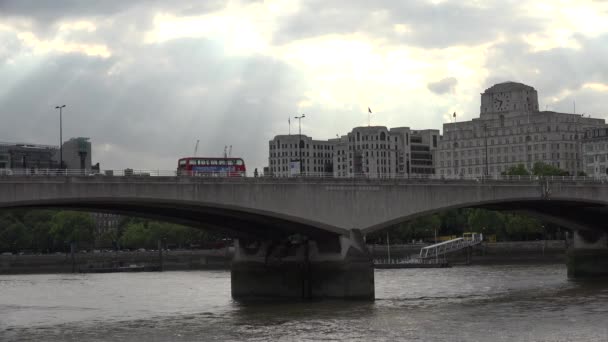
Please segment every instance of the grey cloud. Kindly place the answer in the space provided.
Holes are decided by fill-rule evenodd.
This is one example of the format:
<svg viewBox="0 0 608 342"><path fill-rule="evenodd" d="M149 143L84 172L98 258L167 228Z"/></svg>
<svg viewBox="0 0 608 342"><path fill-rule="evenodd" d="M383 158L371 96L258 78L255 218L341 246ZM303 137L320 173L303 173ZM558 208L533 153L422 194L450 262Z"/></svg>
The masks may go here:
<svg viewBox="0 0 608 342"><path fill-rule="evenodd" d="M578 37L580 49L559 48L537 52L531 52L527 44L519 40L515 40L497 45L490 52L486 66L490 75L486 81L486 87L498 82L510 81L516 81L525 83L535 87L539 94L539 98L542 102L565 91L577 91L586 83L593 82L608 83L608 35L603 35L595 38L589 39Z"/></svg>
<svg viewBox="0 0 608 342"><path fill-rule="evenodd" d="M226 2L221 0L207 0L203 1L189 0L175 0L171 1L157 0L114 0L92 1L68 0L0 0L0 20L4 19L10 21L20 29L32 29L38 37L51 37L55 35L57 30L57 23L63 20L80 20L84 19L91 20L111 18L119 22L117 26L127 29L137 28L140 32L152 27L154 14L160 11L173 13L179 16L186 16L199 15L219 10L226 6ZM25 18L29 21L25 24L18 20L11 20L16 18ZM255 2L260 0L246 0L245 3ZM120 33L114 37L120 37Z"/></svg>
<svg viewBox="0 0 608 342"><path fill-rule="evenodd" d="M364 32L397 43L427 47L441 47L462 44L478 44L494 39L501 33L513 35L538 29L543 23L537 20L525 20L517 9L521 6L513 1L501 2L499 7L477 7L457 2L443 2L435 5L420 1L403 1L381 0L377 1L355 0L339 0L328 2L318 0L314 1L306 1L304 7L297 13L284 19L275 40L280 43L326 34L339 33ZM412 30L400 36L393 31L394 24L405 24Z"/></svg>
<svg viewBox="0 0 608 342"><path fill-rule="evenodd" d="M204 39L184 39L135 49L130 53L137 57L136 61L123 67L122 73L112 75L107 74L121 60L116 57L107 59L87 57L79 54L52 55L26 78L11 84L11 90L0 97L0 106L3 110L0 140L23 140L41 143L51 143L57 140L57 116L53 106L66 103L67 107L64 116L64 136L90 136L95 146L110 144L135 156L130 165L119 165L121 156L98 161L107 167L131 167L172 168L174 163L158 166L158 160L175 160L181 156L190 154L195 141L201 139L201 154L220 155L224 145L233 145L234 154L242 156L252 165L259 167L266 164L268 140L276 133L269 123L285 120L285 115L293 111L305 84L298 73L276 60L263 56L244 58L223 56L221 46ZM151 153L158 159L152 160L146 159Z"/></svg>
<svg viewBox="0 0 608 342"><path fill-rule="evenodd" d="M427 88L434 93L440 95L450 92L453 92L458 82L456 78L452 77L448 77L443 79L436 82L432 82L427 84Z"/></svg>
<svg viewBox="0 0 608 342"><path fill-rule="evenodd" d="M51 22L63 18L109 16L123 12L131 8L136 7L155 8L167 10L174 9L184 15L191 15L204 13L220 9L226 6L226 1L216 0L195 1L193 0L176 0L172 1L156 0L131 0L127 1L121 0L88 1L74 0L2 0L0 3L0 15L5 16L14 16L31 18L36 21L47 22Z"/></svg>

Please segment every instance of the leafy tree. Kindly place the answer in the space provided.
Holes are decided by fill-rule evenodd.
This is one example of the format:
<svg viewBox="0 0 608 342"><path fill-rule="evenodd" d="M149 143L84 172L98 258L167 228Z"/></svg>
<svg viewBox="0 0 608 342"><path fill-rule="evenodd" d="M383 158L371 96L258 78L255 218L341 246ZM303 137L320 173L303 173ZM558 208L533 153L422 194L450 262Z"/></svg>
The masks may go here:
<svg viewBox="0 0 608 342"><path fill-rule="evenodd" d="M568 172L561 169L552 165L540 162L538 162L534 164L533 169L532 171L534 175L539 176L568 176L569 174Z"/></svg>
<svg viewBox="0 0 608 342"><path fill-rule="evenodd" d="M502 173L502 175L511 176L526 176L530 175L530 173L523 164L519 164L515 166L512 166L506 171Z"/></svg>
<svg viewBox="0 0 608 342"><path fill-rule="evenodd" d="M144 223L132 223L127 225L120 239L120 245L123 247L132 249L146 247L147 240L149 235L149 231L147 227Z"/></svg>
<svg viewBox="0 0 608 342"><path fill-rule="evenodd" d="M490 211L481 209L473 209L470 213L467 218L468 224L471 231L484 233L489 234L495 234L500 231L504 224L504 217L499 213L494 211Z"/></svg>
<svg viewBox="0 0 608 342"><path fill-rule="evenodd" d="M51 222L56 212L48 210L32 210L26 212L23 216L23 221L28 237L28 245L22 247L37 251L51 251L53 248L53 239L50 233L52 226Z"/></svg>
<svg viewBox="0 0 608 342"><path fill-rule="evenodd" d="M543 238L543 225L537 220L533 218L519 215L508 215L506 218L506 231L510 239L515 240L525 240Z"/></svg>
<svg viewBox="0 0 608 342"><path fill-rule="evenodd" d="M92 245L94 238L94 221L88 213L67 211L62 211L53 216L51 223L50 235L52 236L55 246L65 246L71 242L77 243L81 245Z"/></svg>
<svg viewBox="0 0 608 342"><path fill-rule="evenodd" d="M25 228L23 224L19 222L12 222L8 221L3 221L4 224L0 230L0 250L3 251L17 252L21 247L27 243L27 238L25 232Z"/></svg>

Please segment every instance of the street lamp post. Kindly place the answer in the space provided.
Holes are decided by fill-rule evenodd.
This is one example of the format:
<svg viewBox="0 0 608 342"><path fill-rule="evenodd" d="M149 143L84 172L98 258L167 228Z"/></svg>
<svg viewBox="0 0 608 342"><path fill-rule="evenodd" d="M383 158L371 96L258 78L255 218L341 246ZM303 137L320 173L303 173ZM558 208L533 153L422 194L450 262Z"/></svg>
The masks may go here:
<svg viewBox="0 0 608 342"><path fill-rule="evenodd" d="M302 160L302 156L301 147L302 143L301 138L301 119L305 117L305 114L301 114L300 116L296 116L295 119L297 119L299 123L299 134L298 149L300 173L301 174L303 169Z"/></svg>
<svg viewBox="0 0 608 342"><path fill-rule="evenodd" d="M59 143L60 149L60 153L59 168L62 169L63 169L62 147L62 109L66 107L66 105L60 105L62 106L57 106L54 108L59 109L60 125L60 145Z"/></svg>

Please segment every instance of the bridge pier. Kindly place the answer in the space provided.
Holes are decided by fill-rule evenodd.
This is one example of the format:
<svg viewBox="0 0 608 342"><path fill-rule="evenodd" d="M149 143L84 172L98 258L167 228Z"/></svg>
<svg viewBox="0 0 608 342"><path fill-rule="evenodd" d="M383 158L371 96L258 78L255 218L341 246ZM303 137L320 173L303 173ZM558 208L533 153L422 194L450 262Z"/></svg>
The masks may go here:
<svg viewBox="0 0 608 342"><path fill-rule="evenodd" d="M608 276L608 234L603 232L593 231L584 231L580 230L574 232L573 238L567 252L567 267L568 277L576 278L579 277L604 277Z"/></svg>
<svg viewBox="0 0 608 342"><path fill-rule="evenodd" d="M375 300L374 273L372 258L364 243L359 230L353 230L349 237L341 236L322 240L294 239L282 241L249 241L241 239L235 241L235 251L231 271L231 281L232 297L237 300L243 300L261 298L281 298L302 299L333 298Z"/></svg>

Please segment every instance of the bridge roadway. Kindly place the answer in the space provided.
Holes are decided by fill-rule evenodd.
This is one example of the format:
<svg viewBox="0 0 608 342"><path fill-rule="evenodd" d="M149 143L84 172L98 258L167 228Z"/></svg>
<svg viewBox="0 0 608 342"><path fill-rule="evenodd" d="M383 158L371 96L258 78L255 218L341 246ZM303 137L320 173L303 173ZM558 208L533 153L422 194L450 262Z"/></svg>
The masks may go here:
<svg viewBox="0 0 608 342"><path fill-rule="evenodd" d="M364 235L419 216L453 208L472 207L524 212L575 230L604 231L608 211L608 183L587 178L546 178L459 179L455 180L433 179L246 178L171 177L136 176L0 176L0 208L58 208L115 212L171 221L197 227L224 231L238 239L233 268L233 297L263 295L302 296L373 297L373 269L363 241ZM296 282L286 287L285 277L294 267L300 271L286 277ZM285 239L295 236L305 237L297 241ZM364 287L354 288L353 283L364 283ZM280 291L271 284L282 283ZM261 274L273 276L262 281ZM335 274L346 274L336 281ZM274 271L268 268L275 259ZM251 283L260 283L257 288Z"/></svg>

